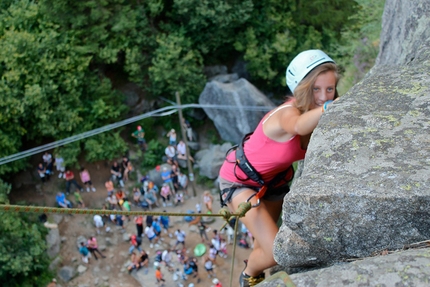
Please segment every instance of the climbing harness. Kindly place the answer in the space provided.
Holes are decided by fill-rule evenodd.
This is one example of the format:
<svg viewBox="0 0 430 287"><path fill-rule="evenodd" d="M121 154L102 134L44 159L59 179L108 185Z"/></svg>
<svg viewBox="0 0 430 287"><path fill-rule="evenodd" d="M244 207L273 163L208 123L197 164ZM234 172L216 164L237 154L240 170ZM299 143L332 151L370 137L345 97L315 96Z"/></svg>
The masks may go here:
<svg viewBox="0 0 430 287"><path fill-rule="evenodd" d="M277 188L281 187L285 189L288 189L287 193L289 192L289 188L288 183L293 179L294 175L294 170L292 166L290 166L285 170L279 173L271 180L267 184L262 178L262 177L256 169L252 165L247 158L244 152L244 146L245 142L249 139L253 132L246 134L242 140L241 144L234 146L227 151L226 156L226 161L228 161L227 156L233 151L235 151L235 156L236 158L234 168L234 174L238 180L243 181L251 180L257 183L260 187L249 187L257 191L247 199L246 202L250 202L251 199L255 197L257 199L257 203L251 206L254 208L260 206L260 200L265 194L268 189ZM226 207L226 203L230 201L233 194L237 187L230 187L222 190L220 194L221 200L221 205ZM238 166L246 176L246 178L241 178L237 175L236 170ZM287 181L285 178L290 171L292 175ZM226 193L226 196L223 200L223 197ZM284 181L283 185L279 184Z"/></svg>

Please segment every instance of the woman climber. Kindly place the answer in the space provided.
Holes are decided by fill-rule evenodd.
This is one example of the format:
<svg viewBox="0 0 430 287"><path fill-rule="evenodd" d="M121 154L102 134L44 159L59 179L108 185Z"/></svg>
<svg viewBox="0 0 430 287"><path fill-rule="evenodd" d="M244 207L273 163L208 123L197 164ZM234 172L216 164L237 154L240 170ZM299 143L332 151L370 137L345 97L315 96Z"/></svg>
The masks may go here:
<svg viewBox="0 0 430 287"><path fill-rule="evenodd" d="M281 212L283 199L289 189L289 183L292 179L294 174L292 163L304 159L311 134L316 127L322 114L338 95L336 89L339 77L337 67L333 60L321 50L307 50L297 55L286 69L286 82L293 95L281 105L265 115L251 135L245 136L244 141L235 149L228 153L220 171L220 187L223 204L227 205L232 212L238 211L238 205L243 202L249 202L253 206L241 220L254 236L254 247L247 261L244 269L240 277L240 287L254 286L265 279L264 270L276 265L273 254L273 242L278 231L277 222Z"/></svg>

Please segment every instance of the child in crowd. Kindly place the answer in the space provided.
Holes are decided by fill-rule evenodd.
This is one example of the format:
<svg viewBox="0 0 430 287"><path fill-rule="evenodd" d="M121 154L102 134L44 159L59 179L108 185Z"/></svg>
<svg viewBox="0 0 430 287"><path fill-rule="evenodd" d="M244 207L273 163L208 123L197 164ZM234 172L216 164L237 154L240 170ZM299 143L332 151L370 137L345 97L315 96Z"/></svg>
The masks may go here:
<svg viewBox="0 0 430 287"><path fill-rule="evenodd" d="M165 279L163 277L163 275L161 271L161 267L157 265L155 275L157 281L157 285L161 287L166 286L164 285Z"/></svg>

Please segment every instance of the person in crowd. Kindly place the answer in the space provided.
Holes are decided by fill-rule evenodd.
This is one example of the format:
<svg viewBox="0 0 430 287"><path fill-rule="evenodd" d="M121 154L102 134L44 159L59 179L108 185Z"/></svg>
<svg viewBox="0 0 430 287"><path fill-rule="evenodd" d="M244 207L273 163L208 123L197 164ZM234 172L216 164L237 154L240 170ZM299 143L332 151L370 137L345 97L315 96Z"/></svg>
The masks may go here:
<svg viewBox="0 0 430 287"><path fill-rule="evenodd" d="M137 126L137 130L132 133L131 136L137 139L137 143L142 151L146 151L147 150L147 146L145 138L145 134L144 130L141 126Z"/></svg>
<svg viewBox="0 0 430 287"><path fill-rule="evenodd" d="M177 192L179 188L178 181L178 175L179 169L177 165L172 165L171 168L172 168L170 172L170 177L172 181L173 187L173 188L172 192L175 193Z"/></svg>
<svg viewBox="0 0 430 287"><path fill-rule="evenodd" d="M118 162L114 161L111 167L110 173L113 181L117 181L121 187L124 187L123 174L121 171L121 167L119 166Z"/></svg>
<svg viewBox="0 0 430 287"><path fill-rule="evenodd" d="M184 191L188 196L188 179L187 175L183 173L179 170L178 171L178 182L179 190L180 190Z"/></svg>
<svg viewBox="0 0 430 287"><path fill-rule="evenodd" d="M96 191L96 187L95 189L92 183L89 171L84 167L81 167L80 172L80 178L82 182L86 187L86 191L89 192L90 192L90 188L94 193Z"/></svg>
<svg viewBox="0 0 430 287"><path fill-rule="evenodd" d="M127 267L128 272L130 273L134 270L138 270L140 267L140 257L134 252L133 251L130 255L130 263Z"/></svg>
<svg viewBox="0 0 430 287"><path fill-rule="evenodd" d="M130 243L129 254L131 255L135 249L139 250L140 253L143 250L140 247L142 241L141 237L136 236L138 235L132 234L130 237Z"/></svg>
<svg viewBox="0 0 430 287"><path fill-rule="evenodd" d="M214 262L207 256L204 256L204 265L205 269L208 273L208 278L216 277L216 275L213 269Z"/></svg>
<svg viewBox="0 0 430 287"><path fill-rule="evenodd" d="M145 192L143 197L147 204L148 204L149 208L149 210L152 210L152 205L154 205L155 204L158 208L159 204L158 201L157 194L155 191L154 187L156 187L157 186L153 185L153 188L150 189L146 192Z"/></svg>
<svg viewBox="0 0 430 287"><path fill-rule="evenodd" d="M173 272L174 270L173 266L174 266L173 262L172 261L171 249L169 248L167 248L167 249L163 251L162 256L162 261L168 269L169 272Z"/></svg>
<svg viewBox="0 0 430 287"><path fill-rule="evenodd" d="M48 179L49 181L49 174L46 173L46 167L42 164L44 163L39 163L37 167L37 171L40 178L42 182L43 183L45 183Z"/></svg>
<svg viewBox="0 0 430 287"><path fill-rule="evenodd" d="M176 146L177 142L177 135L175 129L171 129L167 134L166 136L169 137L169 145Z"/></svg>
<svg viewBox="0 0 430 287"><path fill-rule="evenodd" d="M134 221L136 225L137 235L137 237L142 237L143 231L143 221L144 219L142 215L139 215L134 217Z"/></svg>
<svg viewBox="0 0 430 287"><path fill-rule="evenodd" d="M169 203L172 196L172 193L169 185L165 183L164 183L161 189L160 194L161 197L163 201L163 207L166 207L167 205L171 205L171 203Z"/></svg>
<svg viewBox="0 0 430 287"><path fill-rule="evenodd" d="M79 191L75 190L74 194L73 192L75 199L76 203L79 209L80 208L85 208L85 204Z"/></svg>
<svg viewBox="0 0 430 287"><path fill-rule="evenodd" d="M156 267L155 275L157 283L157 286L163 287L166 285L164 284L165 280L164 277L161 271L161 267L159 266Z"/></svg>
<svg viewBox="0 0 430 287"><path fill-rule="evenodd" d="M58 206L58 207L65 208L71 208L72 206L71 202L65 198L67 197L62 192L58 192L56 196L56 202Z"/></svg>
<svg viewBox="0 0 430 287"><path fill-rule="evenodd" d="M185 241L186 235L185 231L183 231L179 229L177 229L174 233L177 239L175 244L174 248L175 250L180 243L184 249L185 247Z"/></svg>
<svg viewBox="0 0 430 287"><path fill-rule="evenodd" d="M81 242L80 244L79 253L80 253L82 257L82 261L87 264L89 263L91 255L88 249L85 244L85 242Z"/></svg>
<svg viewBox="0 0 430 287"><path fill-rule="evenodd" d="M161 231L162 231L160 223L158 218L154 217L152 224L152 226L156 235L162 240L161 235Z"/></svg>
<svg viewBox="0 0 430 287"><path fill-rule="evenodd" d="M121 189L120 189L116 191L115 196L117 198L118 202L125 199L126 197L125 192Z"/></svg>
<svg viewBox="0 0 430 287"><path fill-rule="evenodd" d="M121 229L121 231L119 232L123 233L127 230L125 230L124 222L126 219L127 218L123 215L118 214L116 215L115 216L115 221L118 227L119 226Z"/></svg>
<svg viewBox="0 0 430 287"><path fill-rule="evenodd" d="M74 178L74 174L70 169L66 168L65 174L66 186L66 193L69 194L70 192L70 186L73 185L80 191L81 191L82 193L83 189L77 182Z"/></svg>
<svg viewBox="0 0 430 287"><path fill-rule="evenodd" d="M147 225L145 229L145 234L147 237L150 243L150 248L153 248L155 242L156 246L159 239L155 232L154 227L153 228L152 224L147 224Z"/></svg>
<svg viewBox="0 0 430 287"><path fill-rule="evenodd" d="M64 176L65 170L65 166L63 157L59 154L57 153L55 157L55 161L54 165L56 166L56 170L59 172L58 177L59 178L63 178Z"/></svg>
<svg viewBox="0 0 430 287"><path fill-rule="evenodd" d="M188 159L192 162L194 163L194 158L190 155L189 154L187 158L187 151L185 142L182 140L180 140L176 147L177 151L177 159L188 160Z"/></svg>
<svg viewBox="0 0 430 287"><path fill-rule="evenodd" d="M222 285L219 280L220 279L214 278L212 281L213 284L215 284L211 287L222 287Z"/></svg>
<svg viewBox="0 0 430 287"><path fill-rule="evenodd" d="M109 196L113 195L114 191L114 185L111 179L107 180L105 183L105 187L107 191L108 196Z"/></svg>
<svg viewBox="0 0 430 287"><path fill-rule="evenodd" d="M98 214L96 214L93 216L94 226L95 224L97 234L100 234L100 229L103 228L104 224L104 222L102 216Z"/></svg>
<svg viewBox="0 0 430 287"><path fill-rule="evenodd" d="M177 159L176 150L175 146L169 144L166 148L165 150L166 162L171 165L176 164L174 165L178 165Z"/></svg>
<svg viewBox="0 0 430 287"><path fill-rule="evenodd" d="M203 201L206 207L208 212L212 213L213 212L212 208L213 204L213 198L209 191L207 189L203 194Z"/></svg>
<svg viewBox="0 0 430 287"><path fill-rule="evenodd" d="M102 258L106 258L106 256L101 253L98 249L98 245L96 237L92 236L87 242L87 246L88 250L89 250L96 260L98 260L98 258L96 254L97 252Z"/></svg>
<svg viewBox="0 0 430 287"><path fill-rule="evenodd" d="M281 212L284 195L289 191L288 183L293 179L293 162L304 159L311 135L318 124L322 114L337 97L338 69L333 60L321 50L307 50L297 55L288 66L286 72L286 83L293 95L282 104L264 116L252 134L245 137L241 144L227 155L219 174L220 192L222 203L227 205L232 212L236 212L240 203L249 202L256 208L251 208L241 220L255 237L254 248L249 256L248 262L240 277L240 287L252 286L264 280L266 269L276 265L273 254L273 243L278 230L277 223Z"/></svg>
<svg viewBox="0 0 430 287"><path fill-rule="evenodd" d="M200 220L197 224L197 225L199 232L200 235L203 243L205 242L205 240L209 241L208 234L207 236L206 230L207 226Z"/></svg>
<svg viewBox="0 0 430 287"><path fill-rule="evenodd" d="M198 262L196 257L193 257L188 260L188 264L193 270L193 271L194 276L192 277L196 278L197 277L197 283L200 283L201 279L199 278L198 277L199 276L198 269L198 264L197 264Z"/></svg>
<svg viewBox="0 0 430 287"><path fill-rule="evenodd" d="M148 273L149 265L149 257L145 250L142 250L140 254L140 267L144 267L145 269L144 274L146 274Z"/></svg>
<svg viewBox="0 0 430 287"><path fill-rule="evenodd" d="M214 245L212 244L211 243L209 247L208 257L215 265L216 261L216 258L218 254L218 252Z"/></svg>
<svg viewBox="0 0 430 287"><path fill-rule="evenodd" d="M152 215L147 215L145 221L146 225L148 225L152 226L152 224L154 220L154 216Z"/></svg>
<svg viewBox="0 0 430 287"><path fill-rule="evenodd" d="M111 195L107 197L106 201L107 201L109 205L109 209L112 210L119 210L118 200L116 196L113 194L111 194Z"/></svg>
<svg viewBox="0 0 430 287"><path fill-rule="evenodd" d="M139 206L140 204L140 199L142 194L141 194L140 190L136 187L134 187L133 190L133 202L135 206Z"/></svg>
<svg viewBox="0 0 430 287"><path fill-rule="evenodd" d="M45 151L44 155L42 157L44 164L44 165L46 169L46 174L50 176L51 175L53 174L53 166L54 164L52 156L48 151Z"/></svg>
<svg viewBox="0 0 430 287"><path fill-rule="evenodd" d="M124 182L129 180L129 174L133 169L133 167L131 162L128 158L128 157L124 155L123 158L122 162L123 178Z"/></svg>
<svg viewBox="0 0 430 287"><path fill-rule="evenodd" d="M161 176L163 183L168 184L172 193L173 193L175 189L174 188L172 176L171 170L166 167L168 166L164 166L162 169Z"/></svg>
<svg viewBox="0 0 430 287"><path fill-rule="evenodd" d="M182 192L177 192L175 195L174 202L175 206L179 206L177 205L184 203L184 197Z"/></svg>
<svg viewBox="0 0 430 287"><path fill-rule="evenodd" d="M188 141L192 142L195 141L194 135L193 134L193 130L190 123L189 122L189 121L184 118L183 121L183 127L185 128Z"/></svg>
<svg viewBox="0 0 430 287"><path fill-rule="evenodd" d="M169 237L173 237L172 236L171 232L170 234L169 231L170 217L167 215L161 215L160 218L161 225L163 226L164 232L164 233L169 234ZM167 212L165 209L163 212L167 213Z"/></svg>

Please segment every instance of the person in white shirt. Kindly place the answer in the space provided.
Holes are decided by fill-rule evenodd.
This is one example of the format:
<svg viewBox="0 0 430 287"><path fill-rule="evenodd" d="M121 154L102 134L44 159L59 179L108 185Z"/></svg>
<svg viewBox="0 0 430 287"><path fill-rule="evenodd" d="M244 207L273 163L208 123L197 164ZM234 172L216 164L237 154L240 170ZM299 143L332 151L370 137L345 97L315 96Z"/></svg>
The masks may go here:
<svg viewBox="0 0 430 287"><path fill-rule="evenodd" d="M97 214L93 216L94 223L96 227L97 234L100 234L100 227L101 229L104 225L104 223L102 217L99 215Z"/></svg>
<svg viewBox="0 0 430 287"><path fill-rule="evenodd" d="M176 232L175 230L175 235L177 238L177 239L174 249L176 249L176 247L180 244L184 245L183 246L184 249L185 247L185 240L186 234L185 232L180 230L179 228Z"/></svg>
<svg viewBox="0 0 430 287"><path fill-rule="evenodd" d="M153 240L155 244L156 243L158 242L158 238L156 234L155 235L154 227L153 229L152 225L148 224L146 228L145 229L145 234L148 238L150 242L150 248L152 248L154 247Z"/></svg>
<svg viewBox="0 0 430 287"><path fill-rule="evenodd" d="M177 157L178 159L187 160L187 155L186 145L184 141L182 139L178 144L176 148L177 150ZM190 160L190 161L194 163L194 160L192 156L190 154L188 157Z"/></svg>
<svg viewBox="0 0 430 287"><path fill-rule="evenodd" d="M57 155L56 155L55 159L55 163L56 169L59 173L58 178L60 178L64 177L65 167L64 163L64 159L61 156Z"/></svg>
<svg viewBox="0 0 430 287"><path fill-rule="evenodd" d="M172 266L172 257L170 251L172 251L168 248L169 249L164 250L162 254L162 260L166 266L168 268L169 272L173 272L174 270Z"/></svg>

